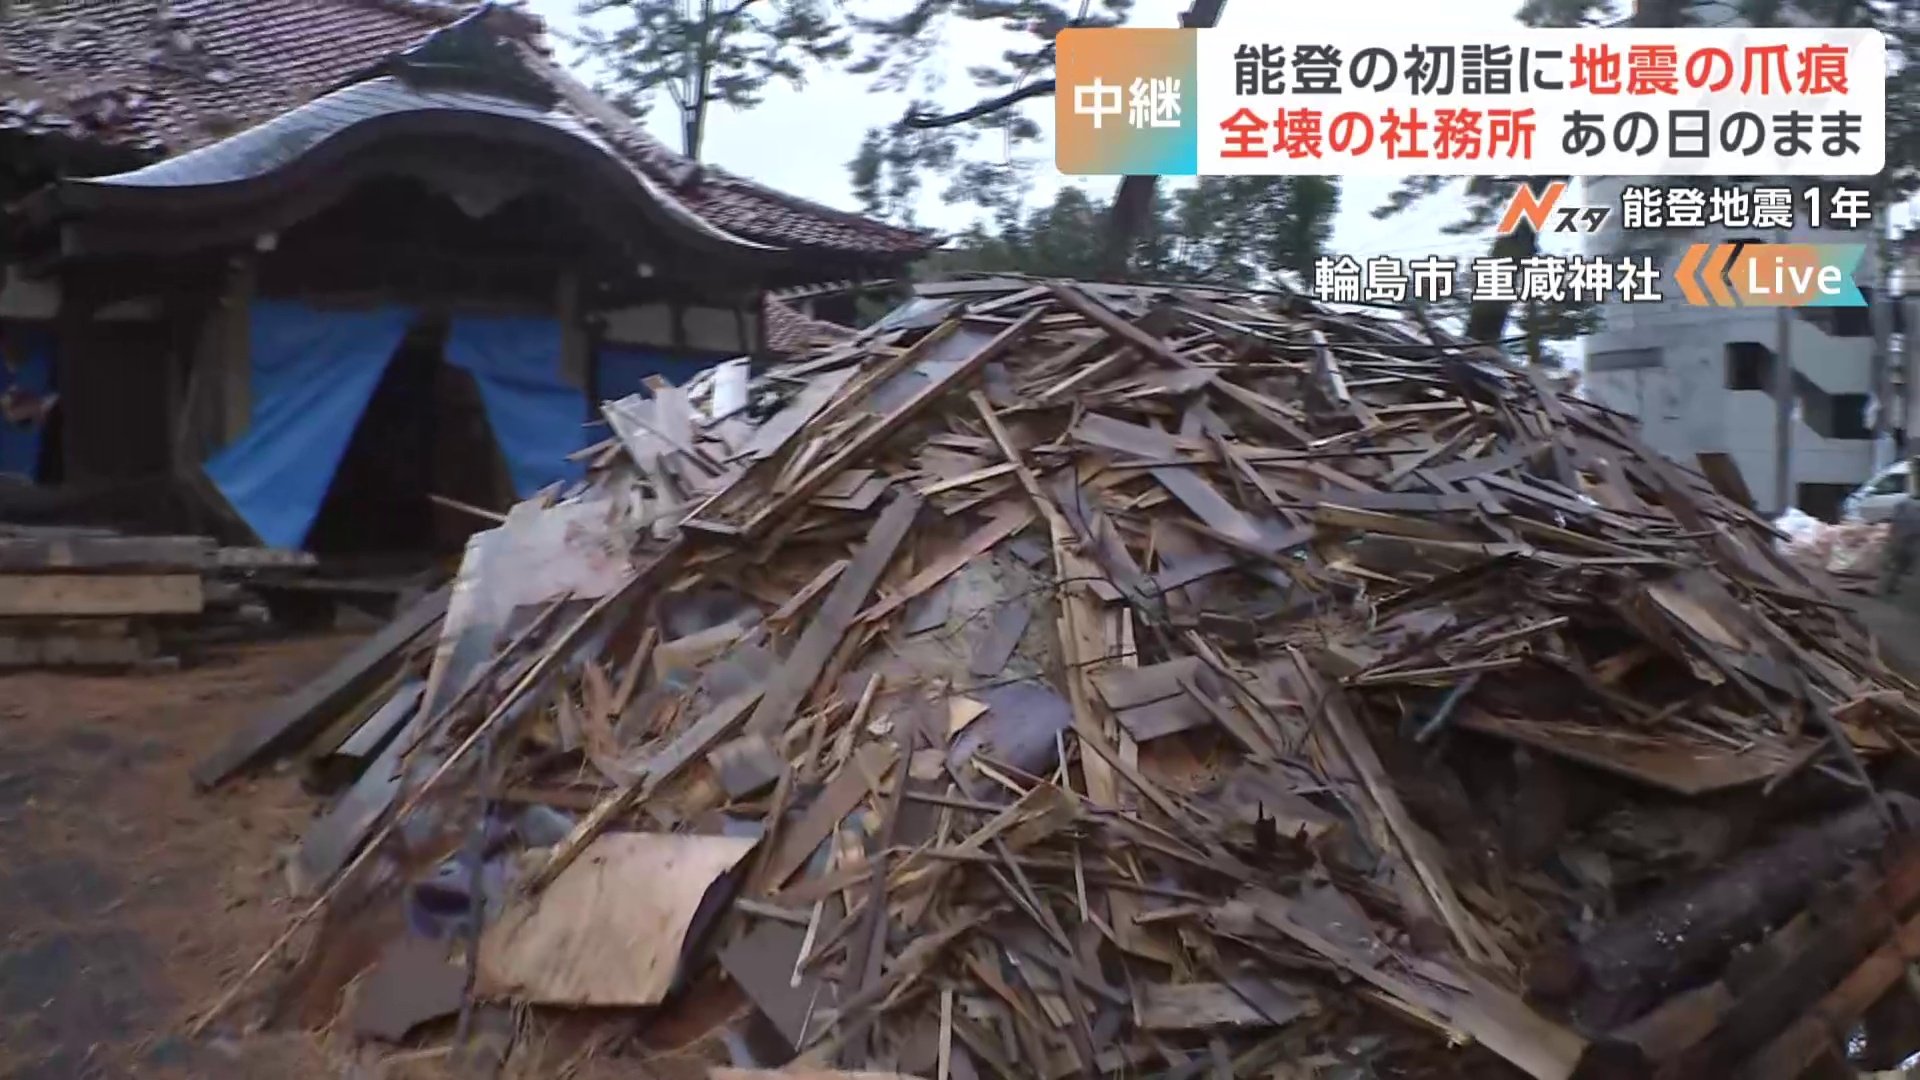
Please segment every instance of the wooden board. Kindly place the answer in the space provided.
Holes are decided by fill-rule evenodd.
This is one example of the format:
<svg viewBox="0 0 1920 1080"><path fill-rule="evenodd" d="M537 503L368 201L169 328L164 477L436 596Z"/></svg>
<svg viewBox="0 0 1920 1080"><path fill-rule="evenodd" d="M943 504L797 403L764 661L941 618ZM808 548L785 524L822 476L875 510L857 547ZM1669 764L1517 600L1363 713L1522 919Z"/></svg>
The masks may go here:
<svg viewBox="0 0 1920 1080"><path fill-rule="evenodd" d="M1309 1012L1311 999L1292 995L1275 986L1269 996L1292 999L1276 1009L1284 1015L1273 1019L1251 1003L1231 986L1221 983L1193 983L1189 984L1149 984L1140 988L1135 1020L1141 1028L1150 1031L1189 1031L1222 1027L1269 1026Z"/></svg>
<svg viewBox="0 0 1920 1080"><path fill-rule="evenodd" d="M0 574L0 616L99 616L181 614L197 614L205 607L201 576L195 574Z"/></svg>
<svg viewBox="0 0 1920 1080"><path fill-rule="evenodd" d="M368 638L320 676L270 706L256 721L236 733L229 741L196 765L192 773L195 783L204 788L218 784L233 773L267 757L293 748L321 733L342 708L380 682L391 670L403 648L441 621L452 589L444 588L422 598L377 633Z"/></svg>
<svg viewBox="0 0 1920 1080"><path fill-rule="evenodd" d="M1467 711L1454 721L1464 729L1518 742L1585 765L1683 795L1693 796L1765 781L1783 769L1791 757L1771 747L1754 747L1744 752L1681 742L1670 737L1654 742L1634 739L1627 735L1548 724L1528 723L1477 711Z"/></svg>
<svg viewBox="0 0 1920 1080"><path fill-rule="evenodd" d="M84 537L36 538L0 537L0 571L77 570L168 570L197 572L214 564L216 548L212 539L196 537Z"/></svg>
<svg viewBox="0 0 1920 1080"><path fill-rule="evenodd" d="M1754 499L1737 464L1730 455L1724 452L1700 452L1696 456L1701 472L1719 493L1743 507L1750 508L1754 506Z"/></svg>
<svg viewBox="0 0 1920 1080"><path fill-rule="evenodd" d="M538 896L516 902L481 938L476 990L480 995L533 1003L572 1006L647 1006L661 1003L677 980L689 933L710 889L751 851L757 841L745 838L667 834L619 833L601 836Z"/></svg>
<svg viewBox="0 0 1920 1080"><path fill-rule="evenodd" d="M905 536L924 502L913 492L902 492L879 515L858 555L837 581L781 668L768 683L763 698L746 725L750 732L768 734L783 731L817 680L833 651L838 647Z"/></svg>

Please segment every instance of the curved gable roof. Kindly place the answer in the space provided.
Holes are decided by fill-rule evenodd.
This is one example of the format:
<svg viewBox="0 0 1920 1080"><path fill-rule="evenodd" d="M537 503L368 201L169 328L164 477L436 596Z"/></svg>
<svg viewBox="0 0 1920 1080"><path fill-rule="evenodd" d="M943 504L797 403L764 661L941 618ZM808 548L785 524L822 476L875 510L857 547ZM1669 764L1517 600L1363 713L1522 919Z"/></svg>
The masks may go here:
<svg viewBox="0 0 1920 1080"><path fill-rule="evenodd" d="M396 57L484 19L485 29L518 54L521 66L560 100L539 120L590 138L618 158L667 213L697 217L702 231L724 235L733 242L896 262L917 257L941 243L936 235L886 224L788 195L674 154L632 120L569 75L543 50L539 20L516 9L432 0L172 0L168 19L156 20L154 0L37 0L0 23L0 129L55 134L144 153L178 155L157 165L98 180L130 186L173 184L214 162L231 169L234 155L276 156L337 131L349 110L395 106L386 92L348 92L373 81Z"/></svg>
<svg viewBox="0 0 1920 1080"><path fill-rule="evenodd" d="M624 184L648 217L697 244L725 246L740 254L776 253L783 249L730 234L680 204L647 176L634 170L612 147L568 113L474 90L417 87L391 74L353 83L233 137L136 170L111 176L64 181L60 187L62 205L75 208L127 206L157 194L192 192L199 197L243 199L289 171L320 167L374 141L447 133L477 133L565 154Z"/></svg>
<svg viewBox="0 0 1920 1080"><path fill-rule="evenodd" d="M206 143L301 104L394 53L476 11L476 5L410 0L175 0L164 6L149 0L39 0L29 5L16 4L0 26L0 128L55 134L151 152L176 152ZM526 13L499 9L500 30L535 37L544 31L541 22Z"/></svg>

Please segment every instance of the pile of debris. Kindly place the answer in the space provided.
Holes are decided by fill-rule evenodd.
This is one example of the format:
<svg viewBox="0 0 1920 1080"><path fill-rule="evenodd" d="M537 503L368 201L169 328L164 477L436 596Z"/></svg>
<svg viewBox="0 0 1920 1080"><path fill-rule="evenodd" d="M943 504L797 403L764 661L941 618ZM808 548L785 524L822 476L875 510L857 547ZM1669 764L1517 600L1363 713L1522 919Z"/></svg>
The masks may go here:
<svg viewBox="0 0 1920 1080"><path fill-rule="evenodd" d="M1869 582L1882 571L1891 525L1884 522L1843 521L1837 524L1822 521L1796 509L1791 509L1774 522L1775 528L1784 535L1778 547L1789 559L1832 575L1845 587L1856 588Z"/></svg>
<svg viewBox="0 0 1920 1080"><path fill-rule="evenodd" d="M343 1009L363 1037L456 1039L458 1053L504 1053L507 1005L629 1007L627 1023L560 1012L519 1053L563 1052L540 1075L651 1053L648 1068L840 1068L962 1080L1151 1072L1167 1075L1792 1076L1836 1047L1915 956L1920 862L1899 837L1916 801L1894 791L1920 728L1913 699L1824 581L1777 556L1769 524L1641 444L1629 423L1409 317L1213 291L995 279L940 284L860 337L723 394L712 378L608 406L613 431L583 491L526 504L471 543L459 578L198 771L202 784L317 740L355 776L306 836L290 875L312 905L198 1025L204 1029L296 940L306 949L278 996L280 1018L322 1026ZM1878 1052L1907 1036L1880 1020L1867 1041Z"/></svg>
<svg viewBox="0 0 1920 1080"><path fill-rule="evenodd" d="M252 596L243 586L258 574L287 578L305 573L315 564L312 555L267 549L221 548L209 537L127 536L103 529L0 525L0 670L47 667L139 668L169 661L185 630L198 630L214 622L239 619Z"/></svg>

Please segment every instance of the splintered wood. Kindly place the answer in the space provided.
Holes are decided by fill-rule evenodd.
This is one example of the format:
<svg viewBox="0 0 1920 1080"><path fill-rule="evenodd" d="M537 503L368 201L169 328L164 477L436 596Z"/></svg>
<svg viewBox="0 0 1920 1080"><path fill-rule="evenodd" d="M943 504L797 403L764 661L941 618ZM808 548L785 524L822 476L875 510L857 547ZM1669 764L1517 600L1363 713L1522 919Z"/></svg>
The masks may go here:
<svg viewBox="0 0 1920 1080"><path fill-rule="evenodd" d="M1674 994L1713 982L1736 947L1800 912L1845 861L1765 847L1798 807L1844 808L1848 856L1891 844L1884 766L1920 744L1920 711L1828 585L1775 556L1771 528L1699 474L1648 451L1628 421L1414 320L1213 291L1001 279L928 285L912 310L756 381L749 407L716 416L710 377L607 405L614 438L594 452L586 489L555 506L525 505L471 548L429 668L401 673L358 712L381 730L338 739L374 765L321 827L337 873L324 894L346 913L459 878L462 919L485 910L477 993L527 1004L657 1006L660 1019L712 974L784 1052L738 1050L724 1076L1062 1077L1079 1074L1599 1076L1644 1074L1660 1055L1623 1033ZM1770 879L1761 909L1723 911L1725 932L1669 968L1632 912L1658 883L1712 890L1714 870L1746 847L1805 872ZM1668 1051L1714 1076L1777 1036L1731 995ZM1810 1008L1854 960L1793 989ZM631 574L606 571L605 552L631 553ZM457 852L436 871L419 869L420 852ZM1861 934L1856 958L1899 944ZM364 808L399 807L377 833Z"/></svg>

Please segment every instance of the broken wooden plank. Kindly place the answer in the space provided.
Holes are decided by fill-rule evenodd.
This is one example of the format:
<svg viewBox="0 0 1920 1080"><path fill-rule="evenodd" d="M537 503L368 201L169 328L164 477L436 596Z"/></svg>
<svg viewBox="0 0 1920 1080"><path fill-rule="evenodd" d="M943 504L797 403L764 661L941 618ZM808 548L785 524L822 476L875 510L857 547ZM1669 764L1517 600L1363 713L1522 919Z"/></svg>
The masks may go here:
<svg viewBox="0 0 1920 1080"><path fill-rule="evenodd" d="M1686 796L1698 796L1712 792L1762 783L1784 768L1793 755L1782 748L1758 746L1742 751L1667 736L1650 738L1630 733L1584 729L1571 725L1520 721L1468 709L1455 717L1454 724L1463 729L1516 742L1638 782Z"/></svg>
<svg viewBox="0 0 1920 1080"><path fill-rule="evenodd" d="M689 936L712 888L754 848L754 839L669 834L623 833L602 835L539 896L522 896L484 932L479 953L477 993L532 1003L571 1006L640 1006L660 1004L680 978Z"/></svg>
<svg viewBox="0 0 1920 1080"><path fill-rule="evenodd" d="M859 622L874 622L886 617L902 605L939 585L969 563L983 555L1033 522L1035 510L1029 505L1016 502L1004 505L980 528L962 540L956 548L913 577L885 599L875 604L859 616Z"/></svg>
<svg viewBox="0 0 1920 1080"><path fill-rule="evenodd" d="M954 387L973 378L987 365L1025 338L1042 314L1036 309L1013 324L895 409L863 426L857 435L775 498L773 502L751 517L745 527L748 537L759 535L799 504L813 497L821 487L848 464L859 460Z"/></svg>
<svg viewBox="0 0 1920 1080"><path fill-rule="evenodd" d="M273 755L291 750L318 734L349 701L378 683L392 668L402 650L438 625L446 610L452 589L443 588L420 599L376 634L362 642L326 672L274 704L268 711L195 766L191 776L201 788L212 787L236 772Z"/></svg>
<svg viewBox="0 0 1920 1080"><path fill-rule="evenodd" d="M664 784L678 777L682 770L732 733L759 700L763 691L754 686L714 706L701 719L680 732L667 746L652 756L641 767L639 777L615 795L603 799L549 855L543 864L524 881L523 889L536 892L552 881L618 818L646 800Z"/></svg>
<svg viewBox="0 0 1920 1080"><path fill-rule="evenodd" d="M1226 1027L1273 1027L1313 1011L1312 1001L1276 987L1266 996L1287 999L1282 1016L1273 1017L1274 1005L1261 1009L1252 1004L1232 986L1222 983L1148 984L1140 988L1140 997L1135 1007L1135 1024L1147 1031L1192 1031Z"/></svg>
<svg viewBox="0 0 1920 1080"><path fill-rule="evenodd" d="M864 745L845 769L840 771L799 822L784 832L757 884L763 892L776 892L813 854L845 817L883 783L897 756L892 744L875 742Z"/></svg>
<svg viewBox="0 0 1920 1080"><path fill-rule="evenodd" d="M880 513L859 553L837 581L779 670L768 683L765 693L746 726L749 731L765 735L785 730L803 699L810 693L830 657L855 622L858 612L886 569L924 503L916 493L902 492Z"/></svg>

